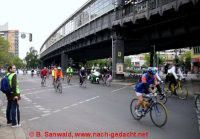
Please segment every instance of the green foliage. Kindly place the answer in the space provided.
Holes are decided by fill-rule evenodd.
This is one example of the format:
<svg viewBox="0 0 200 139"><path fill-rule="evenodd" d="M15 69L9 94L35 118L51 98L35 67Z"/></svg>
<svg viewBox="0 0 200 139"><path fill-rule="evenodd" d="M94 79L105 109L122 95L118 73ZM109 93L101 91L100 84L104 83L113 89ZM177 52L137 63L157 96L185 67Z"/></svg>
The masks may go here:
<svg viewBox="0 0 200 139"><path fill-rule="evenodd" d="M15 56L12 54L8 52L9 46L9 45L8 41L1 37L0 38L0 67L4 66L2 67L4 67L8 65L14 65L12 64L16 65L17 68L20 68L24 66L23 62L19 57Z"/></svg>
<svg viewBox="0 0 200 139"><path fill-rule="evenodd" d="M155 55L155 57L156 59L154 60L158 62L158 66L162 65L164 62L164 58L159 55L159 53ZM146 66L150 66L150 54L145 54L144 61L145 59L145 64Z"/></svg>
<svg viewBox="0 0 200 139"><path fill-rule="evenodd" d="M150 63L150 55L149 54L145 54L144 61L145 59L145 65L148 65L149 67Z"/></svg>
<svg viewBox="0 0 200 139"><path fill-rule="evenodd" d="M100 64L99 65L100 67L108 64L108 63L107 59L97 59L99 60L95 60L87 61L87 67L90 68L94 65Z"/></svg>
<svg viewBox="0 0 200 139"><path fill-rule="evenodd" d="M190 69L191 67L191 58L192 56L191 51L188 51L186 52L181 56L179 60L181 65L183 65L187 68L185 69Z"/></svg>
<svg viewBox="0 0 200 139"><path fill-rule="evenodd" d="M22 62L24 61L19 58L20 57L14 56L12 60L12 63L18 68L24 68L25 66L26 65Z"/></svg>
<svg viewBox="0 0 200 139"><path fill-rule="evenodd" d="M32 47L31 47L29 52L27 52L27 54L25 58L25 60L27 64L27 68L37 68L39 66L40 62L39 57L38 59L38 54L37 50L36 50Z"/></svg>
<svg viewBox="0 0 200 139"><path fill-rule="evenodd" d="M124 62L125 69L127 67L131 67L132 66L131 62L131 58L127 57L125 57Z"/></svg>

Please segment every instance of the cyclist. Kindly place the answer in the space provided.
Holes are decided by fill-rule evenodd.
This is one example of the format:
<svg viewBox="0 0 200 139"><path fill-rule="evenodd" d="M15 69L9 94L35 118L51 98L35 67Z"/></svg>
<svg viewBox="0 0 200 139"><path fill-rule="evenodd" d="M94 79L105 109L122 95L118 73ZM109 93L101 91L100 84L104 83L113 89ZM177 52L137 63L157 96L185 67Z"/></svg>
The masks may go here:
<svg viewBox="0 0 200 139"><path fill-rule="evenodd" d="M108 71L109 71L107 67L105 65L101 71L102 80L106 83L107 79L109 78L109 74Z"/></svg>
<svg viewBox="0 0 200 139"><path fill-rule="evenodd" d="M34 69L32 69L31 72L31 77L35 76L34 75Z"/></svg>
<svg viewBox="0 0 200 139"><path fill-rule="evenodd" d="M73 70L71 66L69 66L66 71L67 75L67 79L68 83L69 84L73 74Z"/></svg>
<svg viewBox="0 0 200 139"><path fill-rule="evenodd" d="M81 69L79 73L80 79L80 85L82 85L84 81L84 79L87 75L86 71L84 67L81 67Z"/></svg>
<svg viewBox="0 0 200 139"><path fill-rule="evenodd" d="M138 101L135 112L138 115L136 116L141 116L141 115L138 111L138 110L141 105L144 109L145 108L147 104L145 104L145 102L143 100L143 96L141 95L146 94L147 94L152 92L153 94L152 86L153 87L155 87L157 84L157 80L154 74L154 71L152 69L148 69L146 74L145 72L142 76L141 82L138 82L135 87L135 91L137 98L138 96Z"/></svg>
<svg viewBox="0 0 200 139"><path fill-rule="evenodd" d="M52 77L52 83L54 86L55 78L55 71L58 69L56 67L52 67L51 71Z"/></svg>
<svg viewBox="0 0 200 139"><path fill-rule="evenodd" d="M56 84L62 77L63 80L63 74L60 66L59 68L58 66L57 70L53 71L55 72L55 80Z"/></svg>
<svg viewBox="0 0 200 139"><path fill-rule="evenodd" d="M158 73L158 68L156 67L149 67L148 70L151 69L153 70L151 71L153 71L155 76L157 80L158 81L160 81L156 83L158 84L156 85L158 92L162 95L163 95L162 90L159 84L159 82L163 83L162 79L161 78Z"/></svg>
<svg viewBox="0 0 200 139"><path fill-rule="evenodd" d="M42 82L40 83L45 82L47 75L48 72L46 67L44 67L41 71L40 75L41 75Z"/></svg>
<svg viewBox="0 0 200 139"><path fill-rule="evenodd" d="M184 79L183 75L180 68L178 64L174 64L168 71L167 75L166 76L166 82L169 82L169 89L171 89L171 84L175 84L173 85L177 86L177 80L180 79L180 80ZM180 77L179 79L177 75L177 73ZM176 92L175 93L174 91L175 95L177 95ZM172 91L174 90L169 90Z"/></svg>

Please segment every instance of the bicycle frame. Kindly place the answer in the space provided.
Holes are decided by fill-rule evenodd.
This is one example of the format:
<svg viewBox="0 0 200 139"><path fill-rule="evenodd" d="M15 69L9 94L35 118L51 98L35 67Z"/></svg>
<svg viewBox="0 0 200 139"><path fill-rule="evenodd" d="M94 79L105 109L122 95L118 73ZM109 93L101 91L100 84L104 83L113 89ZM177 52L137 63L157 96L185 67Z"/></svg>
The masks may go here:
<svg viewBox="0 0 200 139"><path fill-rule="evenodd" d="M153 106L155 103L156 101L157 103L156 98L156 96L152 95L151 94L149 98L149 96L144 96L144 100L142 101L145 101L149 103L150 104L145 111L144 115L141 116L143 117L149 112L152 110ZM155 101L154 99L155 97Z"/></svg>

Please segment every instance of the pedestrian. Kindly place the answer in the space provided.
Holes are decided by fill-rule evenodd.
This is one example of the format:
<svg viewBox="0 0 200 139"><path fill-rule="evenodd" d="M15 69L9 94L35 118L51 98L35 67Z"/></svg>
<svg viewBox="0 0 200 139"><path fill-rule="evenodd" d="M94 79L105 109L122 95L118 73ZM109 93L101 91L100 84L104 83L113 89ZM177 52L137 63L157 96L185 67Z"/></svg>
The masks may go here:
<svg viewBox="0 0 200 139"><path fill-rule="evenodd" d="M8 67L8 71L7 76L8 76L9 84L11 89L11 93L9 93L5 96L7 96L8 103L6 112L7 124L12 124L12 127L17 127L21 126L20 121L20 113L19 108L20 92L18 82L17 80L16 69L15 65ZM17 121L16 119L17 116Z"/></svg>

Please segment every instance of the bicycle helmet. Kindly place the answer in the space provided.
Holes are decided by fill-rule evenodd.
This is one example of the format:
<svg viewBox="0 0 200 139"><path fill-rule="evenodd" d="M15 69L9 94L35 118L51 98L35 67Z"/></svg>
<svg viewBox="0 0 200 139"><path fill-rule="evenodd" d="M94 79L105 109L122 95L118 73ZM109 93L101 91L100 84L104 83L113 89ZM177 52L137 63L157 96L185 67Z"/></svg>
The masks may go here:
<svg viewBox="0 0 200 139"><path fill-rule="evenodd" d="M153 74L151 75L155 75L155 73L152 69L148 69L147 72L148 73Z"/></svg>
<svg viewBox="0 0 200 139"><path fill-rule="evenodd" d="M81 70L84 70L86 68L82 67Z"/></svg>
<svg viewBox="0 0 200 139"><path fill-rule="evenodd" d="M59 70L61 70L61 67L56 68Z"/></svg>

